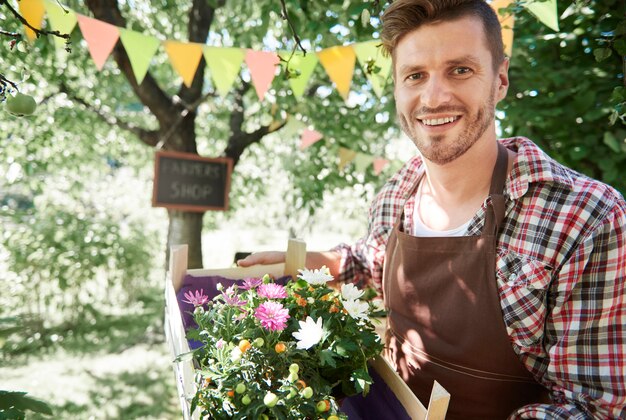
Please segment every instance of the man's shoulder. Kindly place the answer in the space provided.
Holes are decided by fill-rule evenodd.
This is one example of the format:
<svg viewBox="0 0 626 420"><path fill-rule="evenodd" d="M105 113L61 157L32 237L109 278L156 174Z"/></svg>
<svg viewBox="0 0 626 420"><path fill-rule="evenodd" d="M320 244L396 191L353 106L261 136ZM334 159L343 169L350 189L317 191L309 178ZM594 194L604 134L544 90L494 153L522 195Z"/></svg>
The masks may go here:
<svg viewBox="0 0 626 420"><path fill-rule="evenodd" d="M581 173L558 162L550 157L530 140L522 137L501 140L504 145L514 150L518 153L514 166L513 175L509 191L514 199L530 193L535 196L543 196L546 200L563 203L560 207L573 206L592 210L596 214L600 213L605 214L614 210L622 213L626 207L623 196L612 186Z"/></svg>

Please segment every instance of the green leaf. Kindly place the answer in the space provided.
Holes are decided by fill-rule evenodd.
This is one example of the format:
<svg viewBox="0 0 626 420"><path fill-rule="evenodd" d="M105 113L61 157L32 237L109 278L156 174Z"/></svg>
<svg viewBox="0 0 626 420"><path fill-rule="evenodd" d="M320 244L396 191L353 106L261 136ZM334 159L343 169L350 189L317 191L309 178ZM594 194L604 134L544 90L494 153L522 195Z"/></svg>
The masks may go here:
<svg viewBox="0 0 626 420"><path fill-rule="evenodd" d="M339 357L336 353L330 350L324 350L319 353L320 358L320 362L321 366L325 366L336 367L336 363L335 358Z"/></svg>
<svg viewBox="0 0 626 420"><path fill-rule="evenodd" d="M626 39L624 38L617 38L613 44L614 49L615 48L619 55L624 56L626 56Z"/></svg>
<svg viewBox="0 0 626 420"><path fill-rule="evenodd" d="M618 141L612 132L608 131L604 133L603 139L603 143L609 147L610 149L616 153L621 153L621 149L620 145Z"/></svg>
<svg viewBox="0 0 626 420"><path fill-rule="evenodd" d="M352 352L354 352L358 350L358 346L357 345L354 341L348 340L339 340L335 345L335 351L341 356L345 357L349 356Z"/></svg>
<svg viewBox="0 0 626 420"><path fill-rule="evenodd" d="M14 408L23 411L29 410L31 411L49 415L53 414L51 407L49 405L42 401L26 396L27 392L22 392L0 391L0 409L7 409Z"/></svg>
<svg viewBox="0 0 626 420"><path fill-rule="evenodd" d="M357 369L351 376L351 380L354 381L357 392L361 393L368 390L369 386L372 382L372 378L366 370L362 369Z"/></svg>
<svg viewBox="0 0 626 420"><path fill-rule="evenodd" d="M600 62L610 57L613 51L609 48L597 48L593 50L593 53L595 57L597 62Z"/></svg>

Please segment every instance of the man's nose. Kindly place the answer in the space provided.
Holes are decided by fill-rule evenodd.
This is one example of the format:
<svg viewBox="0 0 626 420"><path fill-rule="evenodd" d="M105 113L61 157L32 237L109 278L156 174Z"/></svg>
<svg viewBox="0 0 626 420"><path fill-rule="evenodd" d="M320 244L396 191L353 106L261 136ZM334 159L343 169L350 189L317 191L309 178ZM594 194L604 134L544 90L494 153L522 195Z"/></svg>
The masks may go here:
<svg viewBox="0 0 626 420"><path fill-rule="evenodd" d="M436 108L441 105L449 103L452 95L449 83L444 78L437 76L431 76L427 81L422 92L421 97L422 105L431 108Z"/></svg>

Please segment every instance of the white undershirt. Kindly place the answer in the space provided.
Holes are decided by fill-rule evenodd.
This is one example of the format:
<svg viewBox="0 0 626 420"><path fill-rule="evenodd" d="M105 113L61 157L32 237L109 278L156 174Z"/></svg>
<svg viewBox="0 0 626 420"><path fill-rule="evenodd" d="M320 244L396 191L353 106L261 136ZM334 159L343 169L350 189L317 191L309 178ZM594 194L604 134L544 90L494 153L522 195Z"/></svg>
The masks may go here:
<svg viewBox="0 0 626 420"><path fill-rule="evenodd" d="M447 230L433 230L424 224L419 213L419 200L421 196L421 190L424 179L419 184L417 189L413 216L413 235L419 237L456 237L465 236L471 220L471 218L463 224L453 229Z"/></svg>

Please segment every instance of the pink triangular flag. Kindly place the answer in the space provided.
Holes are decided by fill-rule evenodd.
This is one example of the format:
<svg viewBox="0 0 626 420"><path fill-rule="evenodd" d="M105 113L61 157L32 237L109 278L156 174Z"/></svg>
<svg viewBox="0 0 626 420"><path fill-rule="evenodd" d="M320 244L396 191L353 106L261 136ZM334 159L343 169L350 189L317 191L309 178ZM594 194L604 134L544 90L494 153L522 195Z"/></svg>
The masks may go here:
<svg viewBox="0 0 626 420"><path fill-rule="evenodd" d="M382 158L375 158L373 162L374 174L379 175L383 170L389 163L390 162L386 159Z"/></svg>
<svg viewBox="0 0 626 420"><path fill-rule="evenodd" d="M245 61L250 71L252 81L260 101L262 101L275 76L277 66L280 60L277 54L273 52L247 50L245 58Z"/></svg>
<svg viewBox="0 0 626 420"><path fill-rule="evenodd" d="M111 53L119 37L119 31L117 27L108 23L82 15L77 13L76 15L80 29L84 38L88 45L89 51L94 62L98 70L101 70L106 60Z"/></svg>
<svg viewBox="0 0 626 420"><path fill-rule="evenodd" d="M300 148L302 150L310 146L324 137L322 134L315 130L305 129L302 133L301 137Z"/></svg>

